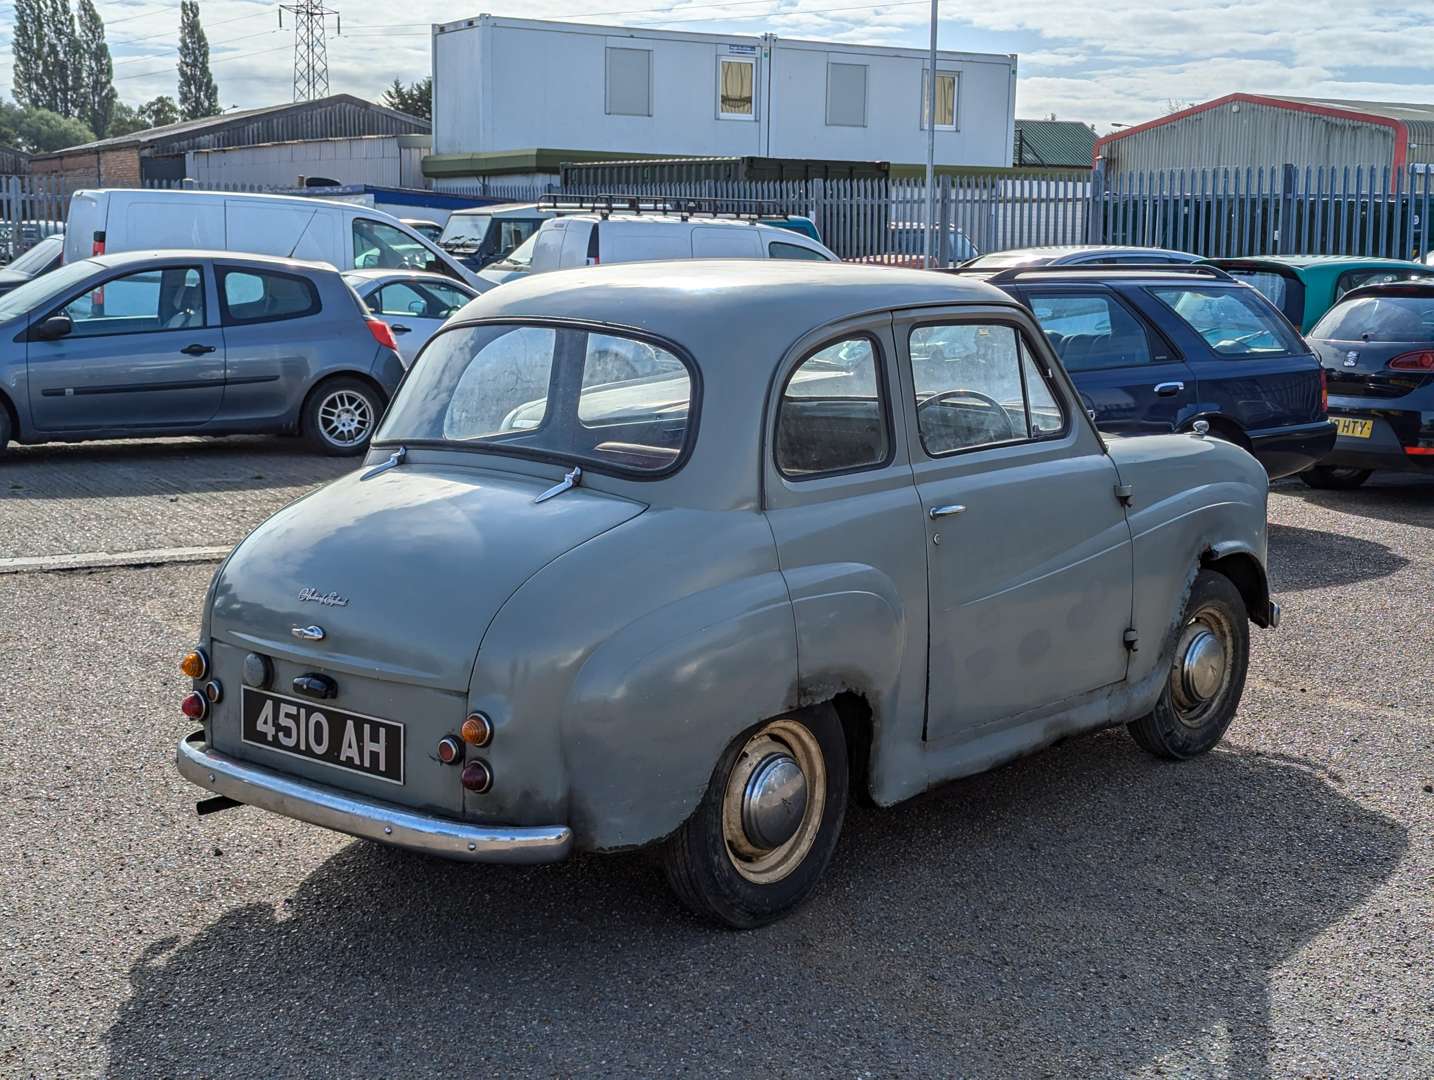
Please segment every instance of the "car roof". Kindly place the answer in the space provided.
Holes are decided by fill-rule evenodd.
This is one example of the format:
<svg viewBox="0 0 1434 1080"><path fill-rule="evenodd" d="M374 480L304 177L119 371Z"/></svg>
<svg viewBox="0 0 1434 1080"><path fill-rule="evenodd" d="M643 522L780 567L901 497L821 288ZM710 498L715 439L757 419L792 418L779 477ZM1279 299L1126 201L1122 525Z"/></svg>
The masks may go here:
<svg viewBox="0 0 1434 1080"><path fill-rule="evenodd" d="M465 208L453 211L450 216L468 216L491 215L497 213L510 213L522 211L535 211L539 209L537 203L497 203L487 205Z"/></svg>
<svg viewBox="0 0 1434 1080"><path fill-rule="evenodd" d="M1093 284L1161 282L1192 282L1201 286L1249 287L1214 267L1202 273L1185 267L1205 264L1193 264L1136 266L1132 265L1044 265L989 268L978 267L950 272L952 276L975 277L1001 287L1058 282L1063 285L1086 283Z"/></svg>
<svg viewBox="0 0 1434 1080"><path fill-rule="evenodd" d="M1379 268L1387 267L1428 269L1425 265L1414 260L1344 255L1259 255L1245 257L1223 258L1212 258L1205 261L1215 265L1288 267L1294 269L1305 269L1328 266L1343 269L1366 267Z"/></svg>
<svg viewBox="0 0 1434 1080"><path fill-rule="evenodd" d="M172 262L199 259L254 266L265 266L280 269L318 271L338 273L335 267L327 263L266 255L202 249L158 249L154 250L137 250L103 255L87 256L86 260L103 267L114 268L145 264L157 261Z"/></svg>
<svg viewBox="0 0 1434 1080"><path fill-rule="evenodd" d="M983 253L990 256L1058 258L1066 255L1085 254L1104 252L1127 254L1131 253L1170 252L1183 255L1188 253L1155 246L1135 245L1089 244L1069 244L1067 245L1050 245L1000 250Z"/></svg>
<svg viewBox="0 0 1434 1080"><path fill-rule="evenodd" d="M699 352L703 345L716 348L716 355L724 358L746 355L742 343L749 344L767 376L781 353L796 337L836 320L885 309L943 304L978 303L1017 307L1007 294L978 280L918 270L801 260L696 259L655 262L629 262L555 271L511 281L480 296L462 310L457 320L551 318L607 322L644 330Z"/></svg>
<svg viewBox="0 0 1434 1080"><path fill-rule="evenodd" d="M442 273L413 269L389 267L385 268L360 268L341 271L342 276L347 279L359 278L368 281L378 281L388 279L412 279L425 280L450 285L460 286L467 291L475 292L471 287Z"/></svg>

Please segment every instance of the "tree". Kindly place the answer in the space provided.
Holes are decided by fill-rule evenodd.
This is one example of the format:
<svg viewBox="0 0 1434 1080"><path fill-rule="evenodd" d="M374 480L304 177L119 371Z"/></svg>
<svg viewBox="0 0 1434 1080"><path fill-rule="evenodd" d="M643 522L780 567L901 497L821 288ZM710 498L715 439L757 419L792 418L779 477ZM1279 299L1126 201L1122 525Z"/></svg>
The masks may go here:
<svg viewBox="0 0 1434 1080"><path fill-rule="evenodd" d="M15 0L14 11L15 22L12 37L13 71L13 94L18 105L23 107L41 104L48 96L47 79L43 69L44 37L44 22L41 7L42 0Z"/></svg>
<svg viewBox="0 0 1434 1080"><path fill-rule="evenodd" d="M200 22L198 0L181 0L181 17L179 51L179 107L184 119L191 120L215 115L220 112L217 90L210 68L209 47Z"/></svg>
<svg viewBox="0 0 1434 1080"><path fill-rule="evenodd" d="M181 120L180 110L173 98L166 95L158 95L154 99L139 106L135 114L141 122L141 127L135 131L177 123Z"/></svg>
<svg viewBox="0 0 1434 1080"><path fill-rule="evenodd" d="M113 84L113 64L105 39L104 26L92 0L79 0L78 11L76 101L78 114L101 139L107 135L115 108L117 97Z"/></svg>
<svg viewBox="0 0 1434 1080"><path fill-rule="evenodd" d="M107 131L107 137L129 134L144 129L149 126L140 115L138 109L122 101L115 101L110 122Z"/></svg>
<svg viewBox="0 0 1434 1080"><path fill-rule="evenodd" d="M75 62L78 52L74 19L67 0L16 0L12 52L14 58L13 89L17 103L24 107L46 109L64 116L75 116Z"/></svg>
<svg viewBox="0 0 1434 1080"><path fill-rule="evenodd" d="M397 77L386 90L380 102L384 106L419 118L432 120L432 76L427 76L406 87Z"/></svg>
<svg viewBox="0 0 1434 1080"><path fill-rule="evenodd" d="M42 106L68 118L78 116L76 91L78 68L78 43L74 16L68 0L42 0L45 23L44 61L51 88L50 101Z"/></svg>
<svg viewBox="0 0 1434 1080"><path fill-rule="evenodd" d="M82 121L60 115L50 110L30 108L22 112L17 125L20 148L32 153L42 153L66 148L93 141L96 136Z"/></svg>

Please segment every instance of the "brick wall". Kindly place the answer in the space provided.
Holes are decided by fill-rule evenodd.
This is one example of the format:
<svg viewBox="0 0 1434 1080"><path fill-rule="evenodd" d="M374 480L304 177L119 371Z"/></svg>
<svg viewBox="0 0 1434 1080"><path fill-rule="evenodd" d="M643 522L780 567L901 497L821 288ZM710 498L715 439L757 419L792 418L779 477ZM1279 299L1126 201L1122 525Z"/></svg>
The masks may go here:
<svg viewBox="0 0 1434 1080"><path fill-rule="evenodd" d="M140 156L138 147L126 147L112 150L100 151L99 169L101 182L106 186L125 187L139 187L141 179Z"/></svg>
<svg viewBox="0 0 1434 1080"><path fill-rule="evenodd" d="M31 174L60 175L75 182L118 187L139 187L141 178L140 156L138 147L123 147L107 150L38 156L32 159Z"/></svg>

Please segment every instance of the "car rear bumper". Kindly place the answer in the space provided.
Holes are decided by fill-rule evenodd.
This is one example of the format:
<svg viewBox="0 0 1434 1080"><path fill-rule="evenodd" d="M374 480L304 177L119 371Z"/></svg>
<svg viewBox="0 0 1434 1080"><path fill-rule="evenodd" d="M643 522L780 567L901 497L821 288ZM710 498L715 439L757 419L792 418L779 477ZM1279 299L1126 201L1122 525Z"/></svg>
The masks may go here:
<svg viewBox="0 0 1434 1080"><path fill-rule="evenodd" d="M407 849L464 861L527 864L561 861L572 852L572 832L567 826L510 826L478 825L418 812L378 800L353 795L238 760L208 746L201 730L180 741L175 758L180 775L212 793L304 822Z"/></svg>
<svg viewBox="0 0 1434 1080"><path fill-rule="evenodd" d="M1247 433L1253 455L1261 462L1272 479L1288 476L1302 471L1321 461L1335 445L1337 433L1332 421L1322 420L1315 422Z"/></svg>
<svg viewBox="0 0 1434 1080"><path fill-rule="evenodd" d="M1426 445L1431 441L1423 434L1434 430L1434 414L1416 410L1392 410L1380 407L1373 401L1362 407L1357 398L1347 403L1331 404L1331 415L1371 421L1371 432L1367 438L1340 434L1331 452L1319 464L1331 467L1407 471L1434 471L1434 446Z"/></svg>

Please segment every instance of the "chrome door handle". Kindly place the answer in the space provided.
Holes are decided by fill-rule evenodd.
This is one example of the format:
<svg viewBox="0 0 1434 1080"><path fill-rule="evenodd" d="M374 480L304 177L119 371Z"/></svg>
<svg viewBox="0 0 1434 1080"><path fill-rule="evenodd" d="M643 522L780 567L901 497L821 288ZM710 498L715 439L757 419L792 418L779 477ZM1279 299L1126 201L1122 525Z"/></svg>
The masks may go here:
<svg viewBox="0 0 1434 1080"><path fill-rule="evenodd" d="M959 514L965 511L966 507L963 505L952 504L950 505L934 506L929 509L928 514L930 519L935 520L942 518Z"/></svg>
<svg viewBox="0 0 1434 1080"><path fill-rule="evenodd" d="M302 627L296 626L291 628L291 634L296 638L307 640L323 640L326 636L324 629L316 625L311 625L306 627Z"/></svg>
<svg viewBox="0 0 1434 1080"><path fill-rule="evenodd" d="M1155 385L1153 389L1155 394L1162 397L1173 396L1184 391L1185 387L1185 383L1178 381L1162 383Z"/></svg>

